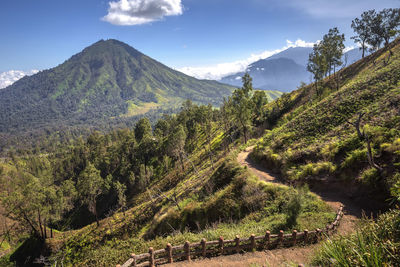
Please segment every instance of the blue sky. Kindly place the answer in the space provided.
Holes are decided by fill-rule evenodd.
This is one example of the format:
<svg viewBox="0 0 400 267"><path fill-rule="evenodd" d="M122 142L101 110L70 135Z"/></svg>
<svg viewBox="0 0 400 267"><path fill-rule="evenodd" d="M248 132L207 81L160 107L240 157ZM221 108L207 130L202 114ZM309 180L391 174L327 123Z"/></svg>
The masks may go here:
<svg viewBox="0 0 400 267"><path fill-rule="evenodd" d="M112 38L120 40L171 67L183 70L196 70L201 72L202 68L209 68L234 62L247 62L250 58L265 55L272 51L277 51L288 45L287 40L294 42L299 39L309 43L315 42L332 27L337 26L347 37L347 46L355 45L350 39L352 32L350 25L352 19L360 15L362 11L373 8L400 7L399 0L270 0L116 0L110 1L100 0L5 0L1 2L0 15L0 71L17 70L45 69L56 66L84 48L99 40Z"/></svg>

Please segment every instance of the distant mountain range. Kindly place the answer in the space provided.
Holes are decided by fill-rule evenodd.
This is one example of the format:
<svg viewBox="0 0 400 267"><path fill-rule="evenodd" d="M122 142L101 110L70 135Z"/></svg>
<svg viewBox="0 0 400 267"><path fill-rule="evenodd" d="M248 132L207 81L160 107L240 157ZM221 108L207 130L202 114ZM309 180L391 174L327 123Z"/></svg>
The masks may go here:
<svg viewBox="0 0 400 267"><path fill-rule="evenodd" d="M220 82L235 86L241 86L241 78L245 72L249 73L253 79L253 87L266 90L278 90L284 92L290 92L297 88L300 84L302 82L308 83L312 81L312 74L307 71L306 67L309 55L312 51L313 48L305 47L297 47L293 48L290 48L264 59L254 62L247 67L245 71L236 73L222 78ZM362 55L361 51L358 49L353 49L345 53L343 60L347 60L347 65L349 65L360 59Z"/></svg>

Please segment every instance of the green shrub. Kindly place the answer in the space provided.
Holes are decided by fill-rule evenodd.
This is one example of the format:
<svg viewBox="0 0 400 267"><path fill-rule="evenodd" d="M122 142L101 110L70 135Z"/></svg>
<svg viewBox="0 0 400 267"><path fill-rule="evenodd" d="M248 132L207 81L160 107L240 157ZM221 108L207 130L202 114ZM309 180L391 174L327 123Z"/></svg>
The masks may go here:
<svg viewBox="0 0 400 267"><path fill-rule="evenodd" d="M367 149L357 149L348 153L346 158L345 159L341 164L341 168L343 169L347 168L351 168L355 165L363 164L363 163L367 162Z"/></svg>
<svg viewBox="0 0 400 267"><path fill-rule="evenodd" d="M331 142L330 142L323 147L322 146L321 153L322 157L326 160L333 160L337 154L338 154L340 149L339 144L339 142L333 141Z"/></svg>
<svg viewBox="0 0 400 267"><path fill-rule="evenodd" d="M304 179L305 178L319 176L321 175L334 173L336 169L336 167L333 163L329 162L319 162L315 163L309 163L300 167L300 171L292 173L292 177L298 180Z"/></svg>
<svg viewBox="0 0 400 267"><path fill-rule="evenodd" d="M371 184L375 184L379 177L379 171L374 168L370 168L366 170L361 174L361 178L364 183Z"/></svg>
<svg viewBox="0 0 400 267"><path fill-rule="evenodd" d="M393 184L390 189L391 196L393 197L393 203L400 202L400 173L397 173L397 175L396 173L392 179L392 182Z"/></svg>

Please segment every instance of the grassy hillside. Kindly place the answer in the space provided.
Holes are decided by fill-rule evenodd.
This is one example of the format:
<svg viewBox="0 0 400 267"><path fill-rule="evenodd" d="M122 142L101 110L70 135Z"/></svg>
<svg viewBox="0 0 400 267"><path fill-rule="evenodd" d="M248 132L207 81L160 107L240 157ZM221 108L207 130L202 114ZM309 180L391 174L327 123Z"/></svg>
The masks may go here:
<svg viewBox="0 0 400 267"><path fill-rule="evenodd" d="M399 154L400 128L400 89L399 85L400 73L400 41L396 40L391 44L394 55L388 60L389 52L383 49L342 70L335 75L325 79L319 89L322 93L319 97L315 92L315 83L286 95L277 101L269 104L266 108L270 115L267 119L270 125L277 125L271 130L267 131L258 144L253 157L291 181L330 177L334 179L350 180L377 186L382 190L388 192L390 187L396 182L395 175L399 172L400 162ZM370 142L372 159L381 170L379 171L369 163L367 153L367 138ZM354 125L358 120L361 113L360 131L364 133L364 138L359 137ZM336 88L339 80L339 89Z"/></svg>

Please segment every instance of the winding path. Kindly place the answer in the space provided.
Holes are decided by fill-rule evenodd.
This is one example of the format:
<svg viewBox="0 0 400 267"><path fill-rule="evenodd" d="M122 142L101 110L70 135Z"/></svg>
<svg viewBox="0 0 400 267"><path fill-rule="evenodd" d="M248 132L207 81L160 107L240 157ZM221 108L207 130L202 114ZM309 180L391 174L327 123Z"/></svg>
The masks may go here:
<svg viewBox="0 0 400 267"><path fill-rule="evenodd" d="M294 263L296 264L309 262L311 258L320 244L315 244L304 247L298 247L286 248L241 254L237 254L189 262L179 262L165 266L194 267L200 267L204 266L211 267L230 267L253 266L287 266ZM330 181L323 181L311 187L311 191L318 195L324 201L336 211L343 203L344 207L344 215L337 233L344 234L354 231L356 224L362 216L364 210L369 211L369 203L361 201L362 203L353 200L351 195L342 185L333 183ZM262 166L252 161L249 155L254 147L249 147L238 154L237 161L243 166L245 166L257 176L264 181L283 184L283 182Z"/></svg>

